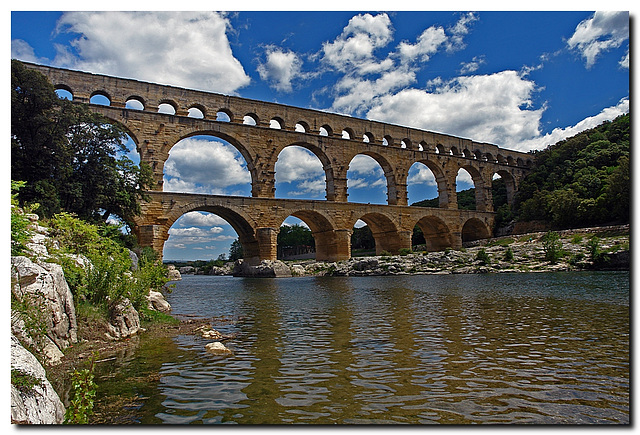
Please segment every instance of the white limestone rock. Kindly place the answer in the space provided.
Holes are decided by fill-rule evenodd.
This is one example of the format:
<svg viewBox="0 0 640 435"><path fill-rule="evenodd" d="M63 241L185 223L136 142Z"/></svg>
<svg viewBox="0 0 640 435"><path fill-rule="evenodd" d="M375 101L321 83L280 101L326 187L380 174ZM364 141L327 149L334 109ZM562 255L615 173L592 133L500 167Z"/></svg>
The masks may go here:
<svg viewBox="0 0 640 435"><path fill-rule="evenodd" d="M65 408L59 397L47 379L45 370L35 357L21 345L17 338L12 335L11 340L11 369L33 377L38 380L38 384L29 389L21 388L11 385L11 419L13 423L24 424L62 424L64 420Z"/></svg>

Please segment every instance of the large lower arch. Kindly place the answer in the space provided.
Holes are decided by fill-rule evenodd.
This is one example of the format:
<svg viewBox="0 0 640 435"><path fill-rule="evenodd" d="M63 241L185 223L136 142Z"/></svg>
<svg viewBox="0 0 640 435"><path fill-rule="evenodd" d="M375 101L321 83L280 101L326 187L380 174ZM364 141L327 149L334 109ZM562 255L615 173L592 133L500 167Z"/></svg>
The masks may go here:
<svg viewBox="0 0 640 435"><path fill-rule="evenodd" d="M489 203L489 199L487 195L485 182L480 171L476 168L470 165L461 166L459 170L463 170L467 172L471 177L473 182L474 187L475 199L475 210L480 211L484 211L492 209L492 207ZM460 204L459 200L458 202L459 206Z"/></svg>
<svg viewBox="0 0 640 435"><path fill-rule="evenodd" d="M243 213L220 205L202 204L191 204L173 212L168 217L164 225L166 235L163 241L163 247L168 237L168 230L180 217L189 212L194 211L208 212L216 215L228 222L238 235L238 239L243 248L244 258L247 262L256 263L265 257L265 247L263 242L260 238L259 230L255 228L251 223L251 219Z"/></svg>
<svg viewBox="0 0 640 435"><path fill-rule="evenodd" d="M491 237L491 231L489 227L481 220L477 218L470 218L463 225L461 233L462 243L472 242L476 240L485 239Z"/></svg>
<svg viewBox="0 0 640 435"><path fill-rule="evenodd" d="M441 251L447 248L451 248L453 245L453 237L449 228L443 220L434 216L428 216L421 219L417 222L417 224L423 232L426 246L426 250L430 252L435 251Z"/></svg>
<svg viewBox="0 0 640 435"><path fill-rule="evenodd" d="M359 217L359 219L365 222L370 228L375 241L376 255L380 255L385 251L391 254L398 254L401 249L411 249L411 231L401 231L389 217L383 214L374 212L371 212Z"/></svg>

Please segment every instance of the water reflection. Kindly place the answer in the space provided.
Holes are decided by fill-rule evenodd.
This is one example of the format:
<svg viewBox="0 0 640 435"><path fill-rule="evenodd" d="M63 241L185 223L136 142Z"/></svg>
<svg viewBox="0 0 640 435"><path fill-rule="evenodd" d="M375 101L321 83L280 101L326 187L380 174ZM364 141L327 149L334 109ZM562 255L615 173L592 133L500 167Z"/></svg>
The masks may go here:
<svg viewBox="0 0 640 435"><path fill-rule="evenodd" d="M140 409L142 422L186 423L473 423L629 423L629 279L626 273L602 274L557 274L326 278L304 278L265 280L186 276L169 298L175 313L233 319L211 326L224 332L238 334L228 345L235 353L229 357L215 357L203 351L206 340L192 336L178 336L169 352L154 356L159 359L160 382L156 396ZM145 355L138 351L138 359L149 359L150 348Z"/></svg>

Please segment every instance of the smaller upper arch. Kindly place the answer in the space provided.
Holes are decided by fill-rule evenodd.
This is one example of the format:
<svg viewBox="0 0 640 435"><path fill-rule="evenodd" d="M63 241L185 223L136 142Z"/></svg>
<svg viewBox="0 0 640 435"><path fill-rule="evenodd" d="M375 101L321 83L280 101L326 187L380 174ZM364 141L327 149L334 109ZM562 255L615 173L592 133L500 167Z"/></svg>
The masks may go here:
<svg viewBox="0 0 640 435"><path fill-rule="evenodd" d="M243 120L243 124L254 126L260 125L259 124L259 117L254 113L248 113L244 115Z"/></svg>
<svg viewBox="0 0 640 435"><path fill-rule="evenodd" d="M202 119L206 118L207 115L207 111L203 105L197 104L193 104L195 105L192 105L187 109L188 117Z"/></svg>
<svg viewBox="0 0 640 435"><path fill-rule="evenodd" d="M92 92L90 96L90 102L91 104L95 104L109 106L111 105L112 99L111 95L105 91L101 90L97 90L97 91Z"/></svg>
<svg viewBox="0 0 640 435"><path fill-rule="evenodd" d="M319 130L319 135L322 136L333 136L333 129L327 124L325 124L321 126Z"/></svg>
<svg viewBox="0 0 640 435"><path fill-rule="evenodd" d="M301 120L297 122L294 127L294 130L298 132L307 133L310 131L310 128L308 123L302 120Z"/></svg>

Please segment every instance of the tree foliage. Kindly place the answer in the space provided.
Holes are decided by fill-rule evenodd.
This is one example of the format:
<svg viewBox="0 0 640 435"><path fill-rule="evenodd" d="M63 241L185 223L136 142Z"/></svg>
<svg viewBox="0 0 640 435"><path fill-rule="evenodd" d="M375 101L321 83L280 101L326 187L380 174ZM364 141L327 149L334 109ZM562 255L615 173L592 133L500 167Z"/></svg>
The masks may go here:
<svg viewBox="0 0 640 435"><path fill-rule="evenodd" d="M133 216L139 213L139 201L142 197L143 191L151 182L151 171L147 164L141 164L139 168L126 156L125 133L123 129L100 115L90 111L87 106L58 98L53 87L41 73L27 68L15 59L12 63L11 86L11 165L12 179L26 182L18 197L20 204L36 202L40 204L39 213L46 218L65 210L91 222L105 221L109 215L115 215L131 225Z"/></svg>
<svg viewBox="0 0 640 435"><path fill-rule="evenodd" d="M630 116L626 114L592 129L560 142L534 154L536 164L531 172L520 184L515 203L515 214L520 221L541 220L549 222L556 228L564 228L615 222L629 223L630 205L629 142L630 126Z"/></svg>

